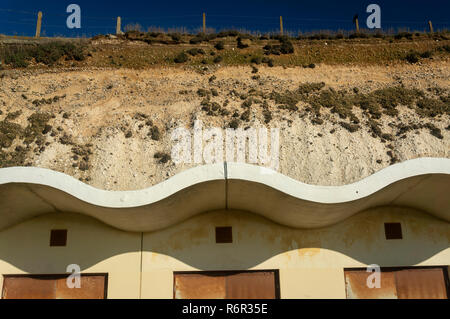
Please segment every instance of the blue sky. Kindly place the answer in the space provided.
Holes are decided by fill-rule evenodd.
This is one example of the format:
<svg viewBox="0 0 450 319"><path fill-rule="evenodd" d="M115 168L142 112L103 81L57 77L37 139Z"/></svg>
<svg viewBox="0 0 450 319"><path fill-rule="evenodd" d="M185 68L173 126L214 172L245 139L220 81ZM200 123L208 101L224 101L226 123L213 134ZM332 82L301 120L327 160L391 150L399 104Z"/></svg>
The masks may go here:
<svg viewBox="0 0 450 319"><path fill-rule="evenodd" d="M36 19L36 15L39 10L43 12L43 33L48 36L60 35L69 36L90 36L101 33L115 33L115 17L122 16L122 26L131 23L139 23L146 29L151 26L166 28L186 27L191 30L201 27L202 21L202 11L207 13L207 26L219 30L229 28L238 28L265 32L278 30L279 24L279 15L283 16L285 30L309 32L315 30L349 30L353 28L352 19L354 14L358 13L362 27L368 15L365 11L368 4L374 3L379 4L381 8L383 29L396 28L406 28L423 31L427 28L427 21L432 19L435 29L450 28L450 0L411 0L407 1L383 0L364 1L356 0L341 1L337 0L281 1L254 0L200 1L159 1L73 0L69 1L61 0L0 0L0 34L34 35ZM66 24L67 15L66 7L72 3L78 4L81 8L81 29L67 29Z"/></svg>

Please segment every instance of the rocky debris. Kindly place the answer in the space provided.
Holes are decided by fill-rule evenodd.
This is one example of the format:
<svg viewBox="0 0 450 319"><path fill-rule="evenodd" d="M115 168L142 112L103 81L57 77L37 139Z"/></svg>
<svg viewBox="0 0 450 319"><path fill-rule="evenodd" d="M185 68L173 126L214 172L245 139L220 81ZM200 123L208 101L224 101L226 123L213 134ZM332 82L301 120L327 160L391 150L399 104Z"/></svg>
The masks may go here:
<svg viewBox="0 0 450 319"><path fill-rule="evenodd" d="M337 67L334 73L322 65L312 69L272 69L265 66L264 58L253 60L258 67L257 75L248 67L238 68L210 69L202 75L194 71L164 70L137 71L133 70L40 73L23 75L17 72L17 78L6 76L0 84L0 163L2 167L31 165L45 167L61 171L101 188L122 189L126 179L127 187L136 189L154 184L191 166L170 163L170 152L156 152L170 149L173 144L170 132L181 125L192 130L194 120L202 120L204 127L237 128L263 127L280 129L280 172L307 183L336 184L354 181L392 163L422 156L448 157L449 117L448 113L449 87L445 85L446 68L425 69L421 74L409 69L394 68L378 76L382 81L366 81L358 74L367 70ZM315 171L304 170L312 162L318 163ZM54 103L53 96L64 97L64 103ZM324 162L334 162L328 167ZM293 152L302 155L292 157ZM352 80L359 75L362 79Z"/></svg>

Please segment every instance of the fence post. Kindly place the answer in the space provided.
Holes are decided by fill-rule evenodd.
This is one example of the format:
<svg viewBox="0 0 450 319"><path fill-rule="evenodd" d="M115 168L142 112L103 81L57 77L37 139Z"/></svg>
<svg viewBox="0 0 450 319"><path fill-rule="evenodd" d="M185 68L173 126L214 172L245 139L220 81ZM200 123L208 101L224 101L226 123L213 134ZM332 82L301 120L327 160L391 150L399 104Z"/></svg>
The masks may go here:
<svg viewBox="0 0 450 319"><path fill-rule="evenodd" d="M38 15L36 28L36 32L35 37L38 38L40 37L41 30L42 16L42 12L40 11L39 10Z"/></svg>
<svg viewBox="0 0 450 319"><path fill-rule="evenodd" d="M360 30L359 29L359 21L357 16L355 20L356 27L356 31L358 34Z"/></svg>
<svg viewBox="0 0 450 319"><path fill-rule="evenodd" d="M119 16L118 18L117 16L116 32L117 35L120 35L122 33L121 30L121 17Z"/></svg>
<svg viewBox="0 0 450 319"><path fill-rule="evenodd" d="M433 26L431 21L432 20L428 21L430 33L433 33Z"/></svg>
<svg viewBox="0 0 450 319"><path fill-rule="evenodd" d="M283 35L283 20L281 15L280 18L280 34Z"/></svg>
<svg viewBox="0 0 450 319"><path fill-rule="evenodd" d="M203 33L206 34L206 15L207 14L203 13Z"/></svg>

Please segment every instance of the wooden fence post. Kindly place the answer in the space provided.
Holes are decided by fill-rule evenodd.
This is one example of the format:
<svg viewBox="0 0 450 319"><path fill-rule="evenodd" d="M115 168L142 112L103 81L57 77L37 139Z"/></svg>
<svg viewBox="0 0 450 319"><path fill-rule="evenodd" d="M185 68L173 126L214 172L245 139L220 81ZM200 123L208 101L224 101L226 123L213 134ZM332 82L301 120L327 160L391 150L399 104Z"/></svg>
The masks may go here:
<svg viewBox="0 0 450 319"><path fill-rule="evenodd" d="M120 35L122 33L121 30L121 17L117 17L116 32L117 35Z"/></svg>
<svg viewBox="0 0 450 319"><path fill-rule="evenodd" d="M206 15L207 14L203 13L203 33L206 34Z"/></svg>
<svg viewBox="0 0 450 319"><path fill-rule="evenodd" d="M359 33L359 25L358 14L355 14L353 18L353 23L355 24L356 28L356 33Z"/></svg>
<svg viewBox="0 0 450 319"><path fill-rule="evenodd" d="M428 21L430 33L431 33L435 32L433 30L433 26L431 21L432 20Z"/></svg>
<svg viewBox="0 0 450 319"><path fill-rule="evenodd" d="M38 38L40 37L41 30L42 16L42 12L40 11L39 10L38 15L36 28L36 32L35 37Z"/></svg>
<svg viewBox="0 0 450 319"><path fill-rule="evenodd" d="M280 33L282 36L284 32L283 31L283 20L281 15L280 18Z"/></svg>

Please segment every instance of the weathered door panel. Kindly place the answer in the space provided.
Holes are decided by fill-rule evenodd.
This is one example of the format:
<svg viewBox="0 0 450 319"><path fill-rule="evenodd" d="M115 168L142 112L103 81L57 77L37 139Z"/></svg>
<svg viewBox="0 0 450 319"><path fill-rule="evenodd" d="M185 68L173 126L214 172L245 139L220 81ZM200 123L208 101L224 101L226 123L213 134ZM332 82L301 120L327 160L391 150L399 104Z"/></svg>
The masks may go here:
<svg viewBox="0 0 450 319"><path fill-rule="evenodd" d="M397 293L394 272L384 272L380 273L380 288L369 288L367 284L367 280L369 276L374 273L365 271L356 271L345 271L346 293L348 299L397 299Z"/></svg>
<svg viewBox="0 0 450 319"><path fill-rule="evenodd" d="M90 276L81 276L80 278L81 288L69 288L67 284L67 278L61 278L56 281L56 299L105 299L105 276L98 275L100 276L88 275Z"/></svg>
<svg viewBox="0 0 450 319"><path fill-rule="evenodd" d="M224 271L222 272L177 273L174 274L174 298L179 299L272 299L277 297L275 271L254 271L248 272Z"/></svg>
<svg viewBox="0 0 450 319"><path fill-rule="evenodd" d="M174 299L226 299L225 276L221 275L193 274L175 274L174 279Z"/></svg>
<svg viewBox="0 0 450 319"><path fill-rule="evenodd" d="M106 275L81 275L81 288L69 288L67 285L67 275L30 275L28 276L6 276L4 277L2 298L7 299L99 299L106 298L106 289L107 279Z"/></svg>
<svg viewBox="0 0 450 319"><path fill-rule="evenodd" d="M231 274L226 277L226 297L229 299L276 299L276 292L275 279L274 272L243 272L241 273Z"/></svg>
<svg viewBox="0 0 450 319"><path fill-rule="evenodd" d="M390 268L382 270L380 274L381 283L380 288L369 288L367 284L367 279L372 273L361 270L351 270L345 271L346 294L348 299L373 299L377 298L387 299L391 298L406 299L448 299L445 275L443 267L431 267L429 268Z"/></svg>
<svg viewBox="0 0 450 319"><path fill-rule="evenodd" d="M55 282L54 278L44 277L46 278L22 277L13 277L5 276L3 284L3 292L2 297L5 299L54 299L56 295Z"/></svg>
<svg viewBox="0 0 450 319"><path fill-rule="evenodd" d="M442 268L433 268L429 269L405 269L396 272L396 284L399 298L404 299L446 299L447 295L443 270Z"/></svg>

